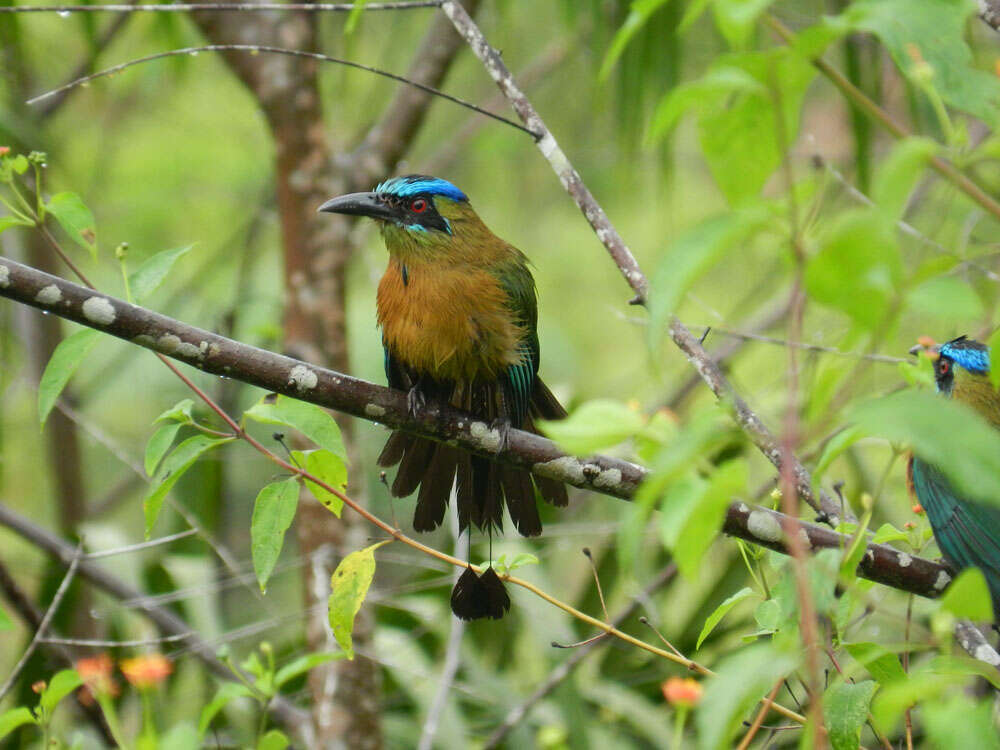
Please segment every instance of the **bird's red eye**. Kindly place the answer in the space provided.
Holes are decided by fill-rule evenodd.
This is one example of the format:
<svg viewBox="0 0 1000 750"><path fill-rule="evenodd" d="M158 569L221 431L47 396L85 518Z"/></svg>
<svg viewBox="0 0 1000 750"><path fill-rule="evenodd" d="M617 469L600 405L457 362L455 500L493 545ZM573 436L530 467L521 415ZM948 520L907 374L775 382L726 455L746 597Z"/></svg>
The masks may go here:
<svg viewBox="0 0 1000 750"><path fill-rule="evenodd" d="M428 206L428 202L422 198L418 198L413 201L410 205L411 210L416 213L421 213L425 211Z"/></svg>
<svg viewBox="0 0 1000 750"><path fill-rule="evenodd" d="M939 368L940 374L945 375L949 372L950 368L950 361L942 359L939 363Z"/></svg>

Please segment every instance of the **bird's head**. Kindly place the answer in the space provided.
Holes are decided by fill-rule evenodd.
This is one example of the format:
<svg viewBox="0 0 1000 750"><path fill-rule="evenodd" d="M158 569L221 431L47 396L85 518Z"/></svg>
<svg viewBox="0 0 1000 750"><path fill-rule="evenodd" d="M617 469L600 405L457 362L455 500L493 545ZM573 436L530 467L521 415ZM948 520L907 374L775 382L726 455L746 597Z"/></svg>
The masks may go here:
<svg viewBox="0 0 1000 750"><path fill-rule="evenodd" d="M989 385L990 356L988 348L980 342L970 339L964 335L939 345L927 338L922 337L917 345L910 349L910 354L918 354L922 352L932 361L938 392L950 396L955 387L956 379L973 384Z"/></svg>
<svg viewBox="0 0 1000 750"><path fill-rule="evenodd" d="M371 192L353 193L333 198L319 207L318 211L369 217L378 223L390 252L403 254L426 252L453 246L456 235L480 228L482 224L473 210L466 195L446 179L414 174L389 179L381 183Z"/></svg>

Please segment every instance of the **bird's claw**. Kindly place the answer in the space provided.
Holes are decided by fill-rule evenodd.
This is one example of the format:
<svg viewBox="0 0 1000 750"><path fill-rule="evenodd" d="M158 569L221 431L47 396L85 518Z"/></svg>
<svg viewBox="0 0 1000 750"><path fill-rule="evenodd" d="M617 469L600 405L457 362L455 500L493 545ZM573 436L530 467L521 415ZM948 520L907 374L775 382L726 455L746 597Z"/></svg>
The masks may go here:
<svg viewBox="0 0 1000 750"><path fill-rule="evenodd" d="M410 416L416 418L418 414L426 405L426 397L418 384L411 387L407 394L407 409Z"/></svg>
<svg viewBox="0 0 1000 750"><path fill-rule="evenodd" d="M499 454L507 450L509 443L509 437L512 426L509 418L497 418L491 423L491 428L497 431L499 435L499 439L496 453Z"/></svg>

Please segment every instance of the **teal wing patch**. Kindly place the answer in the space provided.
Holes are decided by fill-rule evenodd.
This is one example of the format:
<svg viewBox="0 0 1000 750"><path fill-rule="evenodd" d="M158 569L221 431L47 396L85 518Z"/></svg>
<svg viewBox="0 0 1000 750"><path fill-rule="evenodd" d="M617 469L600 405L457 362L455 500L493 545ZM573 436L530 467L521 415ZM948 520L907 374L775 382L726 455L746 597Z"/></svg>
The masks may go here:
<svg viewBox="0 0 1000 750"><path fill-rule="evenodd" d="M508 298L508 308L524 332L520 346L518 363L508 367L502 376L507 412L513 426L520 427L524 424L529 411L540 355L537 333L537 305L534 282L525 257L515 250L512 261L499 269L496 275Z"/></svg>
<svg viewBox="0 0 1000 750"><path fill-rule="evenodd" d="M916 496L925 510L942 553L957 568L979 567L985 575L992 595L995 612L1000 616L1000 508L984 505L959 498L944 475L936 469L918 458L914 458L912 465L912 480Z"/></svg>

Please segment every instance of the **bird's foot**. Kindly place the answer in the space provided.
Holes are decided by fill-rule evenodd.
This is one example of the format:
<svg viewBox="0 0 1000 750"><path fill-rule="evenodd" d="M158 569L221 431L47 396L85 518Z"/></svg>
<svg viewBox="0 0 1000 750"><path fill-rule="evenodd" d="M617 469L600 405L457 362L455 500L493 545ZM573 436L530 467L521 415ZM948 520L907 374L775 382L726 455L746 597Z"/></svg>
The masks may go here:
<svg viewBox="0 0 1000 750"><path fill-rule="evenodd" d="M410 388L407 394L407 409L410 416L416 418L418 414L426 405L426 395L423 391L419 382Z"/></svg>
<svg viewBox="0 0 1000 750"><path fill-rule="evenodd" d="M512 425L509 418L504 417L495 419L491 424L491 429L496 430L499 435L499 439L496 450L497 455L507 450L509 443L509 438Z"/></svg>

